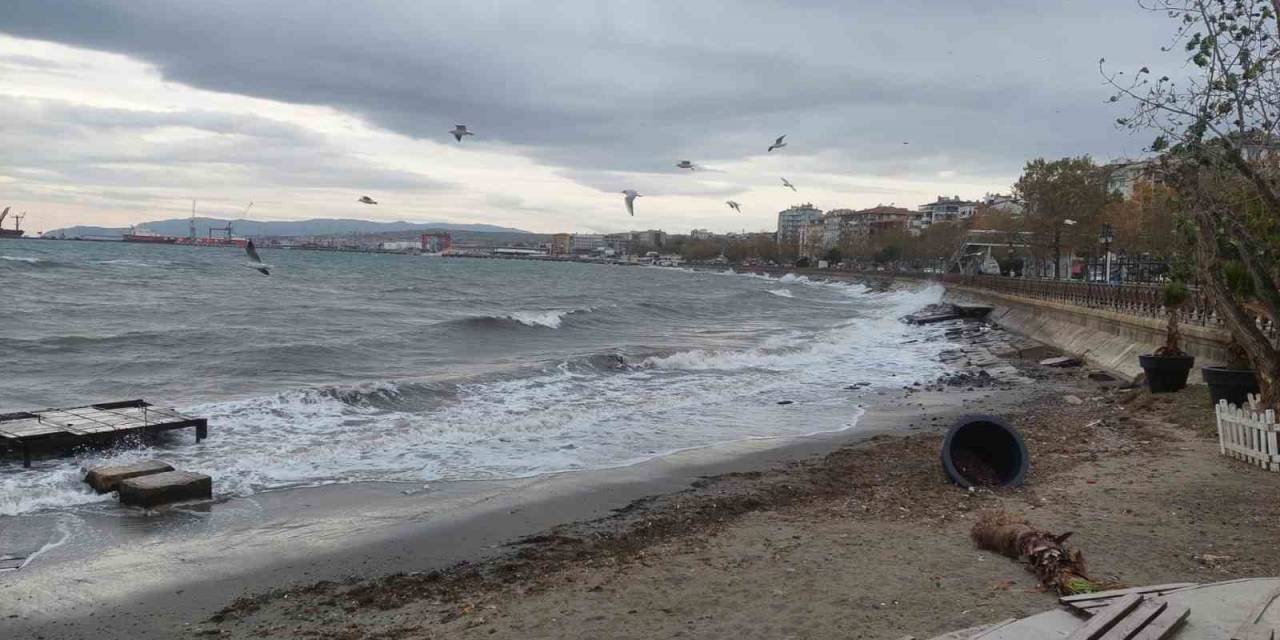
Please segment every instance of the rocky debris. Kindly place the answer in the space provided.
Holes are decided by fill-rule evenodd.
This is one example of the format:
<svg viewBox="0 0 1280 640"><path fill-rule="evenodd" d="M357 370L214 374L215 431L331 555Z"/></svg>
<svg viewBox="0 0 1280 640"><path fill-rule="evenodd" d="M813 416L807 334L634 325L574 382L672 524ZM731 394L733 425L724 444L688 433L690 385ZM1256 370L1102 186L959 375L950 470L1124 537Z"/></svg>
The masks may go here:
<svg viewBox="0 0 1280 640"><path fill-rule="evenodd" d="M1084 400L1074 395L1063 395L1063 401L1071 405L1080 405L1084 403Z"/></svg>
<svg viewBox="0 0 1280 640"><path fill-rule="evenodd" d="M166 463L156 460L146 460L130 464L94 467L88 471L84 479L96 491L101 494L116 491L120 482L127 479L173 471L174 467Z"/></svg>
<svg viewBox="0 0 1280 640"><path fill-rule="evenodd" d="M186 471L170 471L161 473L137 477L124 480L117 485L121 504L150 508L175 502L212 498L212 481L210 476Z"/></svg>

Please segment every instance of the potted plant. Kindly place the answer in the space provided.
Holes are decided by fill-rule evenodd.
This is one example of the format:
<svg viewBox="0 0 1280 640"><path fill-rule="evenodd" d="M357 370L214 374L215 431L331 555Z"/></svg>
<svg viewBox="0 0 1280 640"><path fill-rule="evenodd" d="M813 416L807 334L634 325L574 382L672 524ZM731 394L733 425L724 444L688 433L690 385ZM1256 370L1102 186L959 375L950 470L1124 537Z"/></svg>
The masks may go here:
<svg viewBox="0 0 1280 640"><path fill-rule="evenodd" d="M1228 360L1225 366L1202 366L1202 376L1209 389L1212 406L1216 406L1220 400L1226 399L1229 404L1241 407L1247 407L1247 395L1261 393L1255 369L1251 367L1244 349L1233 339L1228 348Z"/></svg>
<svg viewBox="0 0 1280 640"><path fill-rule="evenodd" d="M1177 280L1167 283L1162 290L1162 301L1168 316L1165 344L1153 353L1139 356L1140 364L1145 373L1148 389L1153 393L1174 392L1184 388L1190 371L1194 364L1194 357L1181 350L1181 336L1178 325L1178 311L1189 295L1185 284Z"/></svg>
<svg viewBox="0 0 1280 640"><path fill-rule="evenodd" d="M1212 406L1216 406L1220 400L1226 399L1229 404L1241 407L1246 406L1248 394L1259 394L1259 385L1256 374L1251 366L1247 352L1233 336L1227 350L1227 361L1224 366L1202 366L1202 376L1209 388ZM1228 289L1233 297L1240 300L1251 300L1255 294L1251 278L1239 260L1225 260L1222 265L1222 275Z"/></svg>

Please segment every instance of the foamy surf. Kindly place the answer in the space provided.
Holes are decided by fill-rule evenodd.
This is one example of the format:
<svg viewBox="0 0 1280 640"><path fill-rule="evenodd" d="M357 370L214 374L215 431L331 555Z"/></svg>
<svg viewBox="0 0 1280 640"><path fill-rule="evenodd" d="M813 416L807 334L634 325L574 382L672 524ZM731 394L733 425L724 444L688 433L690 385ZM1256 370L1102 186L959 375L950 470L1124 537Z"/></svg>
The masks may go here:
<svg viewBox="0 0 1280 640"><path fill-rule="evenodd" d="M52 242L50 259L73 266L116 259L112 269L48 270L38 295L17 290L17 305L0 308L0 317L65 303L58 283L75 278L110 292L95 303L103 307L45 331L3 332L22 323L0 321L0 337L27 346L0 354L0 370L37 350L61 359L6 388L9 410L74 404L89 378L102 399L143 395L210 419L210 437L198 445L185 433L168 434L149 447L40 459L32 471L0 466L0 515L56 510L116 508L82 484L82 467L152 458L213 476L218 496L249 496L266 491L345 482L498 479L626 465L677 451L757 438L786 438L856 426L860 392L843 389L855 381L884 387L935 374L945 341L918 340L931 330L896 323L896 317L941 297L941 288L871 293L859 285L819 282L797 275L724 277L704 271L625 269L539 263L512 265L498 261L421 261L389 257L284 253L291 279L257 285L279 287L267 296L234 282L200 278L223 257L217 252ZM120 287L122 271L145 270L148 287ZM219 322L194 325L185 320L216 308ZM161 260L200 268L152 269L141 265ZM193 306L156 315L154 301ZM40 395L66 388L69 398Z"/></svg>

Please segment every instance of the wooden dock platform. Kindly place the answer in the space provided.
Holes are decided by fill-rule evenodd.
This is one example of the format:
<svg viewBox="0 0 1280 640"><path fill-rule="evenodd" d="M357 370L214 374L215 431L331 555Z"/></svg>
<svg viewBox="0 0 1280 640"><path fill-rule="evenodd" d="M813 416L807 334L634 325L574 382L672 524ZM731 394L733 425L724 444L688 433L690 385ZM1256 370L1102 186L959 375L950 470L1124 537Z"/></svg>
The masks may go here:
<svg viewBox="0 0 1280 640"><path fill-rule="evenodd" d="M0 414L0 447L22 453L24 467L30 467L32 449L44 448L73 447L83 445L106 445L129 435L154 433L184 428L194 428L197 443L207 437L207 420L183 415L172 409L157 407L141 399L90 405L72 408Z"/></svg>

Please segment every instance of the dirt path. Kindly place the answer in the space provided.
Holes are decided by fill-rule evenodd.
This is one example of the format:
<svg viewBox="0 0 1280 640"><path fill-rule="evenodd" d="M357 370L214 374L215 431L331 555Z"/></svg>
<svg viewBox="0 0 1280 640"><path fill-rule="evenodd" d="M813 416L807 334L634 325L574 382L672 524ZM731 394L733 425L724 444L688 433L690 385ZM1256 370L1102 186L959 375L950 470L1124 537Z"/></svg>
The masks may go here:
<svg viewBox="0 0 1280 640"><path fill-rule="evenodd" d="M510 557L480 566L462 566L448 572L392 577L346 585L324 584L235 603L216 621L202 623L196 633L239 638L602 638L715 637L764 638L895 638L908 633L922 636L1048 609L1056 604L1016 562L976 549L967 537L970 523L979 509L1001 508L1027 515L1035 524L1054 531L1076 531L1070 542L1084 551L1093 578L1138 584L1280 574L1280 558L1268 551L1280 533L1280 476L1220 456L1204 388L1162 397L1101 387L1078 370L1049 370L1023 364L1025 372L1041 379L1025 412L1010 419L1026 436L1033 467L1025 488L997 493L962 491L946 483L938 464L939 435L883 438L765 473L712 477L693 490L643 501L604 521L568 525L515 547ZM1080 405L1063 400L1065 393L1083 399Z"/></svg>

